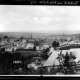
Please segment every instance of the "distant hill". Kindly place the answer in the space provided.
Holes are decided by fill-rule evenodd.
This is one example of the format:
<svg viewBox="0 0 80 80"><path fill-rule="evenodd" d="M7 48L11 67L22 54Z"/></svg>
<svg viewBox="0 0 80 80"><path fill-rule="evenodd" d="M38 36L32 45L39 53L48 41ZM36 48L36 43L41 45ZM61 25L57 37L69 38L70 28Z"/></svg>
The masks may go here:
<svg viewBox="0 0 80 80"><path fill-rule="evenodd" d="M18 38L22 37L22 36L27 38L30 37L31 37L31 34L33 38L45 38L51 36L49 34L41 33L34 33L22 32L0 32L0 37L6 36L10 37L14 37Z"/></svg>
<svg viewBox="0 0 80 80"><path fill-rule="evenodd" d="M36 33L24 32L0 32L0 37L6 36L10 37L14 37L18 38L22 37L22 36L26 38L31 37L31 34L33 38L48 38L57 37L55 38L59 37L57 38L61 37L60 38L66 37L64 38L73 37L80 37L80 34L63 34L65 35L61 34L57 34L45 33Z"/></svg>

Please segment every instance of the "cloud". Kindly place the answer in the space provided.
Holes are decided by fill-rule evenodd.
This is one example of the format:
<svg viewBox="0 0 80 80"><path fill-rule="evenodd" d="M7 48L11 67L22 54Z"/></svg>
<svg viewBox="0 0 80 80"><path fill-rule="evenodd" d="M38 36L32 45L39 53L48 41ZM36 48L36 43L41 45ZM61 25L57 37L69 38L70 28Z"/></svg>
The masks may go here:
<svg viewBox="0 0 80 80"><path fill-rule="evenodd" d="M40 18L34 17L33 18L37 23L41 25L46 25L50 23L48 22L50 22L52 18L50 17L44 17Z"/></svg>
<svg viewBox="0 0 80 80"><path fill-rule="evenodd" d="M80 7L76 6L32 6L16 5L0 5L0 25L1 31L35 31L33 32L38 31L49 32L53 31L51 32L60 31L72 31L77 30L75 31L79 30L78 31L80 30L79 25L80 27Z"/></svg>

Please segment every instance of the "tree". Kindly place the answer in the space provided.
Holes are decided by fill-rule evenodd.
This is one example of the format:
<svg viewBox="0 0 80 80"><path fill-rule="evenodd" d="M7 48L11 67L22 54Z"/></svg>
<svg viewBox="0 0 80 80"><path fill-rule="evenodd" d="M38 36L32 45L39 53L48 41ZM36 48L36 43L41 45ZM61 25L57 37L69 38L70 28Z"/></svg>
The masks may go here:
<svg viewBox="0 0 80 80"><path fill-rule="evenodd" d="M39 46L39 41L34 41L34 45L37 46Z"/></svg>
<svg viewBox="0 0 80 80"><path fill-rule="evenodd" d="M4 39L7 39L8 37L9 36L4 36Z"/></svg>
<svg viewBox="0 0 80 80"><path fill-rule="evenodd" d="M76 62L74 61L76 58L76 57L71 51L70 54L67 52L66 53L63 57L63 66L64 74L75 74L76 72Z"/></svg>
<svg viewBox="0 0 80 80"><path fill-rule="evenodd" d="M19 39L23 39L24 37L23 36Z"/></svg>
<svg viewBox="0 0 80 80"><path fill-rule="evenodd" d="M59 47L59 42L53 41L52 46L52 47L56 48L54 47Z"/></svg>

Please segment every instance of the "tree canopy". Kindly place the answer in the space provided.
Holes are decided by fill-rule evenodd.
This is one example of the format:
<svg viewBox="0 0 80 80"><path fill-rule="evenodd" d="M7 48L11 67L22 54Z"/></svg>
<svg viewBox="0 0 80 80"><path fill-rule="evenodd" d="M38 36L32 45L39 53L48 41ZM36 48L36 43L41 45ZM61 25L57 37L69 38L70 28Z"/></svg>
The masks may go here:
<svg viewBox="0 0 80 80"><path fill-rule="evenodd" d="M52 47L59 47L59 42L53 41L52 43Z"/></svg>

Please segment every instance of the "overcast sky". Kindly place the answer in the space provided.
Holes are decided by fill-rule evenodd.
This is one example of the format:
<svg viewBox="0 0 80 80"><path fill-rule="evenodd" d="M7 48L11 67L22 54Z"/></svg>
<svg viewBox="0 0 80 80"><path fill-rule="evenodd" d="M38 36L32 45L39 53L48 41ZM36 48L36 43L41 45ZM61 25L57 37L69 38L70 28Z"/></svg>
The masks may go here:
<svg viewBox="0 0 80 80"><path fill-rule="evenodd" d="M56 32L60 33L58 32L70 32L74 33L76 32L80 32L80 7L78 6L44 6L46 5L42 6L38 6L32 5L33 6L29 5L30 6L26 5L0 5L0 32L13 32L17 31L20 32L28 32L26 31L30 32L28 31L33 32L48 32L52 33Z"/></svg>

